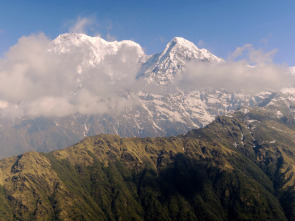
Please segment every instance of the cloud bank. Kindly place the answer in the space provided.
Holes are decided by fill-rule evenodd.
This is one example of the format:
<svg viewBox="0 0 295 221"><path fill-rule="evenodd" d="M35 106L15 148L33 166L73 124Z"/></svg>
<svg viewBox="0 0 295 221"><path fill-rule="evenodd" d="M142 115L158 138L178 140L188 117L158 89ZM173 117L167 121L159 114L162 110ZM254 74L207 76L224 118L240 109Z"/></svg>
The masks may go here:
<svg viewBox="0 0 295 221"><path fill-rule="evenodd" d="M237 90L245 90L249 92L255 92L265 90L277 91L285 87L294 87L295 85L294 77L289 72L289 66L274 64L273 60L276 50L265 52L259 49L256 50L252 45L246 44L245 46L239 47L231 54L226 62L220 63L191 63L186 66L186 69L182 75L180 75L176 81L176 85L183 88L187 88L188 87L197 89L210 88L215 88L217 89L224 88L236 91Z"/></svg>
<svg viewBox="0 0 295 221"><path fill-rule="evenodd" d="M47 38L44 34L39 34L26 37L22 37L17 44L10 48L5 57L0 62L0 100L3 104L0 106L5 107L0 112L2 117L37 116L54 116L61 117L76 113L89 114L109 113L119 111L124 107L132 105L135 101L136 97L131 90L136 84L136 75L139 67L138 62L138 52L136 48L128 47L121 47L116 54L105 56L104 60L97 65L79 70L83 65L83 61L89 58L83 58L89 51L83 48L73 48L72 53L58 54L49 51L51 40Z"/></svg>
<svg viewBox="0 0 295 221"><path fill-rule="evenodd" d="M0 113L1 117L17 118L26 116L31 117L43 116L48 117L62 117L77 113L84 114L114 114L138 103L137 92L143 89L152 93L176 92L177 88L198 90L204 88L227 88L233 90L278 90L283 87L289 87L294 86L294 78L285 73L289 72L287 67L273 64L271 59L276 51L266 52L255 50L250 44L236 49L226 62L218 64L210 63L189 63L186 67L184 72L175 79L174 83L170 85L164 90L159 86L146 83L143 78L136 78L140 67L138 60L140 56L138 48L122 45L115 54L106 55L100 63L86 66L83 64L91 59L91 51L85 47L73 47L70 53L54 53L51 49L52 41L43 34L38 34L20 38L17 44L11 47L4 58L0 59ZM87 22L81 19L81 25L77 25L77 30L84 27Z"/></svg>

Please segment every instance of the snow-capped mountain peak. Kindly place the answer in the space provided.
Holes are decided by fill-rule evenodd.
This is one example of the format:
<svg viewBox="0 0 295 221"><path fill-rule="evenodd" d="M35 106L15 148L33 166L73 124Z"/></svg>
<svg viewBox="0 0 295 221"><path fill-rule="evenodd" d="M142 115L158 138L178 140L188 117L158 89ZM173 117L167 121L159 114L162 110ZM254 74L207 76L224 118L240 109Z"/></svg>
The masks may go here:
<svg viewBox="0 0 295 221"><path fill-rule="evenodd" d="M200 49L193 43L181 37L174 37L167 45L165 49L162 53L156 54L150 57L144 65L141 71L149 81L155 81L163 85L173 81L176 75L182 72L185 66L188 62L192 62L196 63L201 62L222 62L224 61L211 53L206 49Z"/></svg>
<svg viewBox="0 0 295 221"><path fill-rule="evenodd" d="M76 52L84 53L83 57L89 53L88 56L90 64L94 65L99 63L107 55L112 55L117 53L121 48L126 47L134 49L137 53L139 58L140 57L144 56L144 52L141 46L135 42L130 40L116 41L110 42L105 40L99 36L94 37L88 36L84 34L78 33L68 33L57 36L57 38L52 41L50 50L48 51L52 51L58 54L64 54Z"/></svg>
<svg viewBox="0 0 295 221"><path fill-rule="evenodd" d="M195 59L199 61L220 62L223 60L219 58L211 53L206 49L199 49L194 43L187 40L181 37L174 37L167 45L165 49L162 54L162 56L166 55L168 52L172 58L173 59L174 54L181 54L186 55L186 61L188 60Z"/></svg>
<svg viewBox="0 0 295 221"><path fill-rule="evenodd" d="M78 33L66 33L59 36L51 42L50 47L48 51L54 55L63 56L68 59L72 60L76 58L77 63L76 69L78 74L81 74L88 69L95 67L100 64L108 56L125 55L128 57L131 53L133 58L138 60L133 61L140 63L143 58L145 54L141 46L135 42L130 40L116 41L109 42L105 40L99 36L93 37L84 34Z"/></svg>
<svg viewBox="0 0 295 221"><path fill-rule="evenodd" d="M58 36L57 38L52 41L49 51L62 56L73 55L78 57L81 63L77 64L77 70L79 74L86 70L99 64L104 60L106 56L117 55L119 52L126 53L126 56L130 55L138 61L136 61L141 67L139 72L139 76L143 76L150 82L156 82L162 85L164 85L174 80L177 74L181 73L184 69L185 65L190 62L198 63L199 62L222 62L223 60L212 54L206 49L200 49L193 43L181 37L174 37L167 45L163 52L155 55L147 56L140 45L135 42L130 40L116 41L110 42L105 40L99 36L93 37L78 33L67 33Z"/></svg>
<svg viewBox="0 0 295 221"><path fill-rule="evenodd" d="M174 37L167 45L163 53L164 54L179 50L180 49L197 50L199 50L195 44L181 37Z"/></svg>
<svg viewBox="0 0 295 221"><path fill-rule="evenodd" d="M281 89L279 93L280 95L295 96L295 88L285 88Z"/></svg>
<svg viewBox="0 0 295 221"><path fill-rule="evenodd" d="M144 53L142 47L137 43L131 40L115 41L110 42L105 40L99 36L92 37L85 34L79 33L67 33L59 35L56 39L52 40L52 45L55 46L59 46L60 48L63 46L72 46L70 47L77 46L75 47L83 46L86 44L91 44L96 47L100 49L105 49L103 48L113 51L110 49L117 49L123 46L125 46L134 47L139 49L141 53Z"/></svg>

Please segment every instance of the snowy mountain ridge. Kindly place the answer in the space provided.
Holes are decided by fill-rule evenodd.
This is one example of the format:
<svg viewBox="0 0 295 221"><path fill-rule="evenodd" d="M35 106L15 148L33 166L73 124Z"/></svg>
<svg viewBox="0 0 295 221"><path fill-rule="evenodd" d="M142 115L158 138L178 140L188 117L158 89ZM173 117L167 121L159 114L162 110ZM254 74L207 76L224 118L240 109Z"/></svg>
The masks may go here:
<svg viewBox="0 0 295 221"><path fill-rule="evenodd" d="M131 48L136 51L136 57L141 67L138 75L143 76L150 82L157 82L163 85L173 81L175 75L181 72L187 62L222 62L223 60L212 54L206 49L200 49L193 43L181 37L175 37L168 43L165 49L162 53L151 55L146 55L140 45L133 41L128 40L108 42L100 37L91 37L84 34L69 33L60 35L52 41L49 51L59 55L77 53L82 57L81 63L77 68L78 73L82 73L84 70L97 65L104 60L106 56L112 55L116 55L123 47L127 48Z"/></svg>
<svg viewBox="0 0 295 221"><path fill-rule="evenodd" d="M81 59L79 64L77 66L77 70L78 74L80 74L87 69L92 68L98 65L108 56L115 55L119 53L122 48L129 48L135 52L138 61L140 64L140 59L144 59L146 56L141 46L138 44L130 40L117 41L109 42L98 36L97 37L93 37L78 33L66 33L59 36L51 42L50 46L51 47L47 50L55 55L62 56L71 55L75 54Z"/></svg>
<svg viewBox="0 0 295 221"><path fill-rule="evenodd" d="M194 128L204 127L214 120L216 116L227 114L242 107L252 107L257 105L281 107L281 101L286 105L286 110L295 109L295 89L285 89L277 93L267 91L255 94L233 91L226 89L214 89L210 88L199 90L174 88L172 83L177 75L182 74L186 65L190 63L211 62L220 63L225 61L204 49L200 49L191 42L181 37L174 37L160 54L146 55L140 45L132 41L119 41L109 42L99 37L90 37L84 34L71 34L62 34L52 41L48 50L53 56L60 56L61 60L73 58L74 74L77 80L81 80L81 84L76 91L70 91L69 100L84 89L83 80L87 79L86 83L93 83L93 90L99 89L98 82L102 74L101 69L105 68L107 73L110 63L115 62L119 63L114 70L108 80L116 80L124 82L130 80L129 70L138 71L137 76L146 85L152 82L157 84L162 91L147 91L138 86L133 92L132 87L118 95L119 98L129 96L129 90L136 98L136 102L123 108L123 111L85 114L77 113L61 117L24 117L12 121L0 118L0 138L3 142L0 146L3 156L9 156L21 153L32 149L46 152L71 145L87 136L102 134L117 134L124 137L169 136L185 133ZM5 109L8 105L6 101L0 100L0 109ZM99 100L99 105L104 105L104 97ZM89 104L98 103L97 99L93 99ZM172 85L173 90L164 90ZM113 107L114 102L110 101L109 105ZM133 61L128 65L124 65L128 61ZM124 75L123 81L119 78ZM286 114L282 109L281 114ZM134 79L136 75L131 75ZM120 68L123 65L125 69Z"/></svg>
<svg viewBox="0 0 295 221"><path fill-rule="evenodd" d="M109 42L98 36L96 37L92 37L84 34L78 33L67 33L60 35L52 41L51 46L53 51L58 54L66 53L70 53L74 47L91 47L92 51L97 58L97 62L102 61L103 57L109 54L114 54L118 52L119 48L126 46L127 47L132 47L137 48L139 54L142 56L145 54L141 46L135 42L130 40L124 40L119 42L117 41Z"/></svg>
<svg viewBox="0 0 295 221"><path fill-rule="evenodd" d="M219 58L211 53L206 49L200 49L195 45L191 42L183 38L179 37L175 37L168 43L164 51L161 53L153 55L143 64L141 72L147 78L149 82L155 81L162 85L166 84L173 81L176 75L181 73L185 66L188 62L216 62L218 63L224 61L220 58Z"/></svg>

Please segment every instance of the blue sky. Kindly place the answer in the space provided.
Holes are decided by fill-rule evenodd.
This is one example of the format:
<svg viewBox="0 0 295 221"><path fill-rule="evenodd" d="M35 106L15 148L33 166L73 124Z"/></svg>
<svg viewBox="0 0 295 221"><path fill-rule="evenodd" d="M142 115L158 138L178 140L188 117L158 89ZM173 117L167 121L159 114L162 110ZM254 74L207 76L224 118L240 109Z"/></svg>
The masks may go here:
<svg viewBox="0 0 295 221"><path fill-rule="evenodd" d="M2 54L15 44L21 36L42 32L50 38L54 38L60 34L67 32L74 26L78 19L86 18L89 23L84 29L90 36L99 34L104 38L120 40L129 39L136 41L144 48L148 55L162 51L167 43L175 36L181 36L193 42L198 46L206 48L218 56L225 58L238 47L251 43L256 48L260 48L265 51L278 50L273 60L277 63L295 66L295 0L286 0L282 1L262 0L186 0L180 1L156 0L144 1L136 0L106 1L90 0L86 1L64 0L53 0L49 1L43 0L30 0L22 1L11 0L0 2L0 53Z"/></svg>

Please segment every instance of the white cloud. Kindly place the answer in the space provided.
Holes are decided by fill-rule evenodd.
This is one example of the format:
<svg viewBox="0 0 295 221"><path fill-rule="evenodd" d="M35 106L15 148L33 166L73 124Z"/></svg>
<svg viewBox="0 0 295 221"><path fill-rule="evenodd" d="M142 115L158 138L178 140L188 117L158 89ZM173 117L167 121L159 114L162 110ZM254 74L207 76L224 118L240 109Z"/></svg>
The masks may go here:
<svg viewBox="0 0 295 221"><path fill-rule="evenodd" d="M136 100L133 96L132 92L136 81L136 76L138 68L138 52L136 47L129 47L122 45L119 49L116 54L106 56L103 61L95 66L89 66L83 70L82 74L78 74L77 67L81 65L89 59L85 56L90 52L82 48L73 48L72 52L58 55L48 51L51 40L47 38L44 34L40 34L21 38L16 45L10 48L4 59L0 60L0 101L8 101L8 106L4 108L0 112L1 115L6 117L33 116L56 116L60 117L75 113L90 114L107 113L119 111L127 105L131 105ZM122 94L125 89L132 91L128 94Z"/></svg>
<svg viewBox="0 0 295 221"><path fill-rule="evenodd" d="M245 46L239 47L229 56L229 60L223 63L218 64L216 63L205 63L191 64L187 65L186 70L178 79L177 84L182 87L187 87L189 86L197 89L209 87L216 88L225 88L233 90L248 90L252 91L263 90L278 90L284 87L293 87L295 84L294 78L290 76L288 67L281 65L277 65L272 62L273 57L277 50L273 50L268 52L264 52L260 49L255 49L251 44L246 44ZM236 59L240 57L240 61Z"/></svg>
<svg viewBox="0 0 295 221"><path fill-rule="evenodd" d="M249 66L244 62L225 62L227 63L218 64L210 63L204 64L204 63L193 65L187 68L187 72L182 75L177 83L182 87L189 87L197 89L205 88L209 87L214 88L224 88L234 90L249 90L253 91L262 90L277 90L283 87L290 87L294 86L294 79L286 74L288 70L287 67L272 65L274 64L260 64L256 66Z"/></svg>
<svg viewBox="0 0 295 221"><path fill-rule="evenodd" d="M75 113L88 114L114 113L139 102L135 93L143 88L153 93L163 93L162 88L155 85L147 86L143 79L136 79L139 68L138 60L139 56L138 48L122 45L115 54L106 55L100 63L90 66L89 62L92 58L93 52L85 47L72 47L70 53L57 54L49 51L51 41L43 34L22 37L7 53L5 57L0 62L0 113L1 117L42 116L52 116L61 117ZM294 85L294 79L285 74L288 72L287 67L276 65L271 62L275 51L265 52L261 50L256 50L250 45L246 45L236 50L227 62L219 64L207 63L189 64L183 74L175 80L175 84L166 90L174 92L176 87L199 89L206 87L252 90L277 89ZM82 70L80 75L77 70L80 66ZM243 59L237 61L236 59L244 55ZM255 65L249 67L249 62Z"/></svg>
<svg viewBox="0 0 295 221"><path fill-rule="evenodd" d="M265 46L266 46L271 38L272 36L272 35L270 32L267 36L267 37L262 38L260 41L260 43L264 44L262 45Z"/></svg>
<svg viewBox="0 0 295 221"><path fill-rule="evenodd" d="M203 40L199 40L197 44L199 46L197 47L204 48L206 44L207 43Z"/></svg>
<svg viewBox="0 0 295 221"><path fill-rule="evenodd" d="M267 52L265 52L261 49L256 49L250 44L245 44L245 45L241 47L237 47L235 51L229 56L229 60L232 61L233 61L240 57L244 59L251 64L271 63L273 62L273 56L276 54L277 50L275 49L271 51Z"/></svg>
<svg viewBox="0 0 295 221"><path fill-rule="evenodd" d="M87 31L94 23L93 19L88 17L80 17L80 15L77 19L77 20L73 26L71 28L70 26L69 32L72 33L87 33Z"/></svg>
<svg viewBox="0 0 295 221"><path fill-rule="evenodd" d="M159 39L161 43L162 43L166 42L165 38L162 36L160 36Z"/></svg>
<svg viewBox="0 0 295 221"><path fill-rule="evenodd" d="M252 46L251 44L246 44L241 47L237 47L235 51L229 56L229 60L231 60L231 61L242 55L245 51L253 47Z"/></svg>

